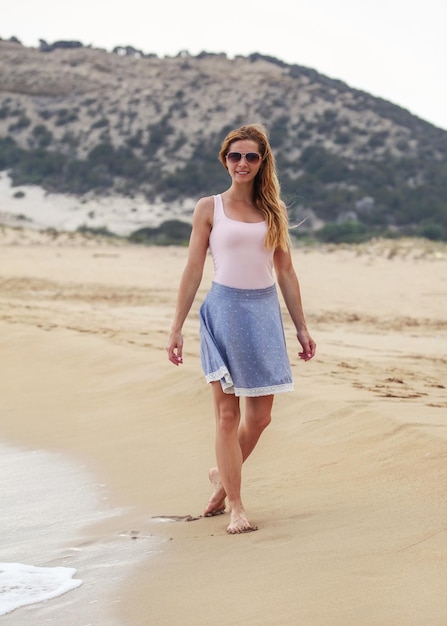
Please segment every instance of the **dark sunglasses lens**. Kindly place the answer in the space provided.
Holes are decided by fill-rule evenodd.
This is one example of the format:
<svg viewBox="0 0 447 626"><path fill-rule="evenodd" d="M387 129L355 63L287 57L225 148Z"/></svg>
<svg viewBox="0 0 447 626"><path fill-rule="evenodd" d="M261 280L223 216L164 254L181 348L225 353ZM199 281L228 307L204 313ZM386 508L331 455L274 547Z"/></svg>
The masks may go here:
<svg viewBox="0 0 447 626"><path fill-rule="evenodd" d="M239 152L229 152L227 156L228 160L232 163L237 163L241 160L242 156L243 155Z"/></svg>
<svg viewBox="0 0 447 626"><path fill-rule="evenodd" d="M247 153L245 156L246 159L248 163L253 164L255 164L259 162L260 156L256 153Z"/></svg>
<svg viewBox="0 0 447 626"><path fill-rule="evenodd" d="M244 155L247 162L251 164L257 164L261 158L259 154L250 152ZM230 162L234 164L239 162L242 158L242 154L239 152L231 152L226 156Z"/></svg>

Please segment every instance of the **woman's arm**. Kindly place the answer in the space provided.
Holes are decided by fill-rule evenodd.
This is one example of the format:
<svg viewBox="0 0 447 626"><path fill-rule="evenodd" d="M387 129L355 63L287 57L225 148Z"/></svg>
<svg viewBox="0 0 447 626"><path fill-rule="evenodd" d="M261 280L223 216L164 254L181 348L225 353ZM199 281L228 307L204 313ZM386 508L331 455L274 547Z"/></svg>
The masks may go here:
<svg viewBox="0 0 447 626"><path fill-rule="evenodd" d="M182 328L193 303L202 278L205 260L209 243L209 237L212 226L213 206L213 197L209 197L200 199L194 211L192 225L192 230L189 245L187 262L182 274L178 291L176 307L170 335L166 349L168 353L169 360L176 365L182 364L182 353L183 343Z"/></svg>
<svg viewBox="0 0 447 626"><path fill-rule="evenodd" d="M286 252L278 248L274 254L274 265L278 283L286 305L297 332L297 337L302 347L302 352L299 353L299 357L304 361L308 361L315 355L316 345L309 333L306 322L303 310L300 287L297 275L293 266L290 250Z"/></svg>

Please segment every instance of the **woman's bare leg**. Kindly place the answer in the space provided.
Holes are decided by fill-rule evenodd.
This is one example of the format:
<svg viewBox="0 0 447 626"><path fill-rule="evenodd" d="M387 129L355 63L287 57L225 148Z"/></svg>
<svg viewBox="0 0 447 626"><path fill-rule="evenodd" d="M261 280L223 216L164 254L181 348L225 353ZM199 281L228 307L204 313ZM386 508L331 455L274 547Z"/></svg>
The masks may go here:
<svg viewBox="0 0 447 626"><path fill-rule="evenodd" d="M212 383L216 422L215 449L220 479L228 498L230 509L230 523L227 528L227 532L231 534L245 532L253 529L246 516L241 498L241 487L242 453L238 439L238 429L240 421L240 412L239 399L233 395L223 393L220 383Z"/></svg>
<svg viewBox="0 0 447 626"><path fill-rule="evenodd" d="M212 383L216 416L216 454L219 470L215 467L210 470L209 477L213 487L213 493L204 513L207 517L225 512L225 499L228 494L231 513L231 520L227 530L230 533L238 533L253 529L246 516L241 499L241 476L242 464L254 448L262 432L270 422L273 396L266 396L246 399L245 416L242 423L240 419L239 399L232 395L223 393L220 383Z"/></svg>
<svg viewBox="0 0 447 626"><path fill-rule="evenodd" d="M245 461L254 449L262 433L271 421L271 415L274 398L273 394L267 396L251 397L247 397L245 401L245 415L240 424L238 433L238 437L243 456L243 461Z"/></svg>

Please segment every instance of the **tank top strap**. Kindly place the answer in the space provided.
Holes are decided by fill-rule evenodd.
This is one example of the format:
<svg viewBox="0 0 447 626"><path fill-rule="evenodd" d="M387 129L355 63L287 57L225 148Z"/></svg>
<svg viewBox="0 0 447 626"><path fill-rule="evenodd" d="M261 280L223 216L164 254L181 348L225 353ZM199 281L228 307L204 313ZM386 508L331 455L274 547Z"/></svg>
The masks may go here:
<svg viewBox="0 0 447 626"><path fill-rule="evenodd" d="M214 196L214 223L216 223L221 220L224 215L222 196L219 194L215 195Z"/></svg>

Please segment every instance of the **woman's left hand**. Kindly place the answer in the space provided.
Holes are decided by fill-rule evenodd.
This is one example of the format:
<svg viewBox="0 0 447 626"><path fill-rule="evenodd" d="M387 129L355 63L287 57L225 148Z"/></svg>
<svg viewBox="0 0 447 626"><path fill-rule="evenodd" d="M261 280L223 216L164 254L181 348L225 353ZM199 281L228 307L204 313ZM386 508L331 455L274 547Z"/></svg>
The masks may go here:
<svg viewBox="0 0 447 626"><path fill-rule="evenodd" d="M297 336L298 340L302 347L302 351L298 355L301 360L307 361L311 359L315 356L316 350L316 344L311 337L309 333L306 328L306 330L298 331Z"/></svg>

